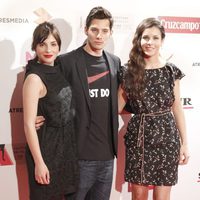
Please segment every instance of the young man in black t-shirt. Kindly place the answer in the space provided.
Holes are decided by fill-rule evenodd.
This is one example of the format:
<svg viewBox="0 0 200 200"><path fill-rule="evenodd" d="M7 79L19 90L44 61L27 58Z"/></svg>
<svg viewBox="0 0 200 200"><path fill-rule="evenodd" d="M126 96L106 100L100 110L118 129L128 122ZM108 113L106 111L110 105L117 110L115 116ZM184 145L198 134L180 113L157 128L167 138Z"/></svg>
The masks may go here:
<svg viewBox="0 0 200 200"><path fill-rule="evenodd" d="M67 79L71 83L76 106L76 119L75 128L76 133L80 172L80 181L77 193L76 200L82 200L86 199L95 200L109 200L112 185L114 158L117 152L118 118L118 110L117 95L118 83L117 74L121 65L119 58L103 50L109 39L112 34L113 20L112 16L109 11L101 7L95 7L90 12L86 19L85 33L87 36L86 44L79 48L60 57L62 67Z"/></svg>
<svg viewBox="0 0 200 200"><path fill-rule="evenodd" d="M109 39L112 34L113 20L112 16L109 11L101 7L94 7L90 12L86 19L85 34L88 36L85 44L77 49L60 56L61 66L66 78L72 86L73 96L75 104L76 117L75 118L75 130L79 162L80 180L75 200L109 200L111 191L113 172L114 158L117 153L118 121L118 104L117 100L118 80L117 75L121 65L120 60L118 57L103 50Z"/></svg>

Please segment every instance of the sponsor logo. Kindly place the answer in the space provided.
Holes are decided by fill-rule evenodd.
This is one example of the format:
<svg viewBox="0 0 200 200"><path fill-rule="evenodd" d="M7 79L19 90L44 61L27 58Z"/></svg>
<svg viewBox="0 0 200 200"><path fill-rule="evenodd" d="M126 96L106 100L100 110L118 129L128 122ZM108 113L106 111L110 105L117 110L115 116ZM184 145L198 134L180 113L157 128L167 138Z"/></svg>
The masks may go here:
<svg viewBox="0 0 200 200"><path fill-rule="evenodd" d="M29 20L27 18L17 17L1 17L0 19L0 23L5 24L3 23L8 24L8 23L15 24L25 24L29 23ZM48 21L52 18L50 14L43 8L40 8L36 10L35 9L34 14L38 16L38 19L34 22L38 24L45 22L43 21Z"/></svg>
<svg viewBox="0 0 200 200"><path fill-rule="evenodd" d="M195 107L193 107L191 98L181 98L181 102L182 102L183 109L192 109Z"/></svg>
<svg viewBox="0 0 200 200"><path fill-rule="evenodd" d="M13 165L13 163L6 149L5 144L0 144L0 166L11 165Z"/></svg>
<svg viewBox="0 0 200 200"><path fill-rule="evenodd" d="M18 24L22 24L29 23L28 19L26 18L13 18L9 17L11 18L7 17L9 18L0 18L0 23L11 23L16 24L14 23Z"/></svg>
<svg viewBox="0 0 200 200"><path fill-rule="evenodd" d="M197 182L200 182L200 172L198 175L198 178Z"/></svg>
<svg viewBox="0 0 200 200"><path fill-rule="evenodd" d="M184 33L199 34L200 32L200 18L188 17L180 17L164 16L160 16L157 18L159 18L161 22L165 29L166 33Z"/></svg>
<svg viewBox="0 0 200 200"><path fill-rule="evenodd" d="M9 113L22 113L23 112L23 108L10 108Z"/></svg>
<svg viewBox="0 0 200 200"><path fill-rule="evenodd" d="M116 30L118 33L119 31L124 32L132 30L133 25L133 21L132 19L133 17L129 15L124 14L122 15L117 15L113 16L114 20L115 24L114 22L113 29Z"/></svg>
<svg viewBox="0 0 200 200"><path fill-rule="evenodd" d="M200 62L193 62L192 66L195 67L196 67L200 66Z"/></svg>

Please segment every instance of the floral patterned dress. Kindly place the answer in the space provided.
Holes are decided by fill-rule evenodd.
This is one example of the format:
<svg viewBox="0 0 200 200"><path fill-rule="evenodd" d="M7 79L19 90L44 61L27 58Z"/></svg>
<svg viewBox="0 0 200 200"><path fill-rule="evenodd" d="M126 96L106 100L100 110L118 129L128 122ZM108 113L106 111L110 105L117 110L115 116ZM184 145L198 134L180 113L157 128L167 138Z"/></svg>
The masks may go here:
<svg viewBox="0 0 200 200"><path fill-rule="evenodd" d="M178 168L180 145L180 139L178 129L177 129L174 117L171 111L171 107L175 99L173 91L174 85L174 81L177 79L181 79L184 75L173 63L166 63L165 67L154 69L149 69L145 70L145 82L146 84L144 94L144 98L141 100L135 99L131 99L128 90L125 85L125 91L126 91L130 108L133 115L128 124L127 131L124 137L125 141L126 153L125 180L132 183L147 185L161 185L170 186L177 183L178 173ZM123 83L124 79L125 70L121 70L120 77Z"/></svg>

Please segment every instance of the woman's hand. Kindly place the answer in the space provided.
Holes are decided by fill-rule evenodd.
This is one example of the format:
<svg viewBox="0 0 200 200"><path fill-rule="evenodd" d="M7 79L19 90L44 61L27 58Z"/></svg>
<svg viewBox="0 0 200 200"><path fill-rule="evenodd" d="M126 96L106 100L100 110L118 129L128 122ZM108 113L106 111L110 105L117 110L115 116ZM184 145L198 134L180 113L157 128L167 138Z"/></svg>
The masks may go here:
<svg viewBox="0 0 200 200"><path fill-rule="evenodd" d="M43 164L39 164L35 165L35 180L40 184L49 184L50 182L50 174L48 169L46 165L44 164L46 163L41 163Z"/></svg>
<svg viewBox="0 0 200 200"><path fill-rule="evenodd" d="M179 164L182 165L187 164L189 160L189 153L187 145L181 145L180 152Z"/></svg>

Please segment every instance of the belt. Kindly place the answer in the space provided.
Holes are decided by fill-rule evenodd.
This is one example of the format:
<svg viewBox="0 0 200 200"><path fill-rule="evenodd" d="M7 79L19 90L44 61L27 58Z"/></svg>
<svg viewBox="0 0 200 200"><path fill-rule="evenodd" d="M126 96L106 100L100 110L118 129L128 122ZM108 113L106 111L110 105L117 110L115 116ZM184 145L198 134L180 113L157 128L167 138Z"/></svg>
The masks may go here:
<svg viewBox="0 0 200 200"><path fill-rule="evenodd" d="M145 113L137 114L135 115L140 115L140 121L138 134L137 143L137 147L142 147L142 154L141 163L142 161L141 168L141 184L143 179L145 180L144 165L144 133L145 117L147 117L160 116L165 115L170 113L171 111L169 108L168 110L164 110L152 113Z"/></svg>

